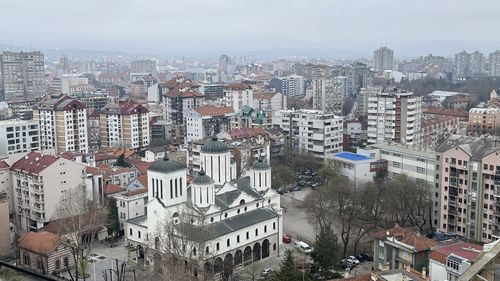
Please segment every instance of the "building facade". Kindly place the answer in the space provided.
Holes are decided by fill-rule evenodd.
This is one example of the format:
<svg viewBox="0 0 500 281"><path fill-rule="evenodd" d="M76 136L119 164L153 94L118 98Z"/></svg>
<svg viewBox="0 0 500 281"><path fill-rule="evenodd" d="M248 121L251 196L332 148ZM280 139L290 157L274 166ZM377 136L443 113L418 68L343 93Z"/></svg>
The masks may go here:
<svg viewBox="0 0 500 281"><path fill-rule="evenodd" d="M374 95L368 96L368 110L367 114L368 119L367 140L368 144L372 144L380 142L389 141L411 145L418 143L420 139L421 119L422 108L421 107L421 97L413 96L411 92L407 92L396 89L390 89L389 91L385 90Z"/></svg>
<svg viewBox="0 0 500 281"><path fill-rule="evenodd" d="M474 135L479 135L487 134L496 135L500 135L500 108L489 107L491 108L474 108L470 109L469 114L468 130L469 134Z"/></svg>
<svg viewBox="0 0 500 281"><path fill-rule="evenodd" d="M41 52L36 51L32 52L3 52L0 56L0 68L1 70L4 93L2 100L12 100L36 98L42 96L45 92L45 75L44 56Z"/></svg>
<svg viewBox="0 0 500 281"><path fill-rule="evenodd" d="M384 71L387 70L393 70L394 66L394 55L393 50L390 49L386 47L380 47L380 48L374 51L373 60L374 69L380 74Z"/></svg>
<svg viewBox="0 0 500 281"><path fill-rule="evenodd" d="M99 133L101 146L105 146L127 148L135 149L139 150L148 147L150 143L149 130L149 112L146 107L131 100L126 100L117 104L115 103L109 103L100 111L99 122Z"/></svg>
<svg viewBox="0 0 500 281"><path fill-rule="evenodd" d="M77 100L65 95L51 95L48 99L43 100L34 107L33 112L33 119L39 124L40 132L40 145L41 149L53 149L57 152L64 152L71 151L84 153L88 152L87 110L84 104Z"/></svg>
<svg viewBox="0 0 500 281"><path fill-rule="evenodd" d="M342 151L343 133L343 118L332 113L326 113L316 110L283 110L274 113L273 124L279 126L284 132L290 136L290 144L293 150L299 152L308 152L312 154L316 157L325 158L331 158L333 154Z"/></svg>
<svg viewBox="0 0 500 281"><path fill-rule="evenodd" d="M189 109L185 112L186 134L186 138L185 142L189 143L196 140L202 140L213 135L230 129L232 118L233 120L235 114L232 107L226 106L205 105Z"/></svg>
<svg viewBox="0 0 500 281"><path fill-rule="evenodd" d="M313 100L313 109L322 111L326 113L333 113L338 115L342 115L342 112L344 100L342 85L342 83L339 83L336 79L328 77L320 77L318 78L313 78L312 82Z"/></svg>
<svg viewBox="0 0 500 281"><path fill-rule="evenodd" d="M500 50L497 50L489 55L489 65L490 69L489 71L489 75L493 77L500 77Z"/></svg>
<svg viewBox="0 0 500 281"><path fill-rule="evenodd" d="M0 155L5 155L24 152L27 152L40 149L39 123L33 120L5 120L0 122L0 135L5 137L0 138Z"/></svg>

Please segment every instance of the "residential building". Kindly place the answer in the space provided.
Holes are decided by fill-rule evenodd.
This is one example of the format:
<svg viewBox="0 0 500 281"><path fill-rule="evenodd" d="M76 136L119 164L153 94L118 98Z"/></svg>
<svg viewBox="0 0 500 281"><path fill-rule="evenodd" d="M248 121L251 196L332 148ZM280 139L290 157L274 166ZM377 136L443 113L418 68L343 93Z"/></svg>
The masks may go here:
<svg viewBox="0 0 500 281"><path fill-rule="evenodd" d="M431 252L429 260L429 276L431 281L436 281L445 280L456 281L474 262L482 252L483 246L464 242L455 242L447 243L441 245L437 245L431 248Z"/></svg>
<svg viewBox="0 0 500 281"><path fill-rule="evenodd" d="M12 184L11 185L10 167L9 163L11 163L10 159L3 159L5 160L0 160L0 193L5 193L7 197L7 201L6 205L9 209L8 213L14 214L13 213L15 212L14 205L14 196ZM18 154L21 155L23 154Z"/></svg>
<svg viewBox="0 0 500 281"><path fill-rule="evenodd" d="M196 269L198 276L205 276L205 268L217 274L221 273L223 265L233 267L246 264L251 260L255 261L267 258L278 254L282 246L282 214L279 195L271 189L271 167L261 159L255 162L249 170L246 177L237 178L231 160L231 153L228 146L214 137L202 146L200 156L203 160L202 169L188 185L187 178L188 171L185 164L170 160L168 157L149 166L148 171L148 194L147 215L128 220L125 226L125 239L137 252L133 259L153 267L158 260L157 255L184 257L197 253L192 265ZM189 250L184 253L172 253L159 246L166 237L158 234L157 229L165 221L176 224L190 223L196 232L202 234L195 242L189 236L182 239L194 247L193 251ZM203 215L192 215L203 210Z"/></svg>
<svg viewBox="0 0 500 281"><path fill-rule="evenodd" d="M230 129L231 121L234 117L235 114L233 108L228 106L203 105L185 110L187 111L184 114L185 118L186 134L185 144L197 140L202 140L222 131L226 131Z"/></svg>
<svg viewBox="0 0 500 281"><path fill-rule="evenodd" d="M18 266L43 275L51 276L62 271L65 271L75 265L71 250L71 246L62 239L56 234L51 233L44 231L39 232L29 232L25 233L19 238L18 243L19 254L18 259Z"/></svg>
<svg viewBox="0 0 500 281"><path fill-rule="evenodd" d="M497 50L489 55L489 68L490 66L489 76L496 77L500 77L500 50Z"/></svg>
<svg viewBox="0 0 500 281"><path fill-rule="evenodd" d="M3 52L0 58L0 71L2 75L2 80L4 92L2 100L30 99L39 97L45 95L45 75L44 56L40 51L28 52L24 52Z"/></svg>
<svg viewBox="0 0 500 281"><path fill-rule="evenodd" d="M454 76L462 77L466 77L470 75L471 71L470 70L470 56L471 55L464 51L457 54L455 54L454 63Z"/></svg>
<svg viewBox="0 0 500 281"><path fill-rule="evenodd" d="M40 143L41 149L52 149L60 153L68 151L72 151L85 153L88 152L87 110L84 104L77 100L65 95L52 95L34 106L33 111L33 119L39 124L40 132Z"/></svg>
<svg viewBox="0 0 500 281"><path fill-rule="evenodd" d="M100 111L99 124L100 142L102 146L128 148L138 150L148 147L150 142L149 133L149 112L146 107L131 100L128 100L117 103L109 103Z"/></svg>
<svg viewBox="0 0 500 281"><path fill-rule="evenodd" d="M303 76L291 75L292 76L280 77L275 77L270 80L270 86L275 89L276 92L281 93L287 97L300 97L305 95L305 81Z"/></svg>
<svg viewBox="0 0 500 281"><path fill-rule="evenodd" d="M374 95L368 96L368 119L367 140L368 144L372 144L380 142L389 141L411 145L417 144L420 139L421 119L422 108L421 107L421 97L413 96L413 93L391 88L390 90L384 90Z"/></svg>
<svg viewBox="0 0 500 281"><path fill-rule="evenodd" d="M432 189L433 196L432 197L433 202L432 219L432 227L437 228L438 224L440 207L440 187L435 185L435 180L436 154L433 148L422 146L409 146L401 144L387 142L374 144L365 149L358 148L356 153L380 160L387 161L387 177L391 179L400 175L405 175L414 180L427 182L428 186Z"/></svg>
<svg viewBox="0 0 500 281"><path fill-rule="evenodd" d="M431 118L422 118L421 121L420 141L418 142L423 146L436 147L443 141L448 137L453 134L459 134L460 126L460 118L452 116L441 116L443 117Z"/></svg>
<svg viewBox="0 0 500 281"><path fill-rule="evenodd" d="M154 75L158 74L157 73L157 65L155 60L147 59L143 59L145 60L136 60L131 62L131 73L146 73Z"/></svg>
<svg viewBox="0 0 500 281"><path fill-rule="evenodd" d="M287 96L281 93L277 92L261 92L259 93L254 93L253 102L253 108L259 110L270 111L287 110Z"/></svg>
<svg viewBox="0 0 500 281"><path fill-rule="evenodd" d="M11 255L12 245L10 229L10 223L9 212L10 214L9 205L9 199L7 193L3 191L0 191L0 225L2 226L0 229L0 258L4 258Z"/></svg>
<svg viewBox="0 0 500 281"><path fill-rule="evenodd" d="M367 87L365 88L361 88L357 98L357 113L361 116L367 116L368 112L368 97L372 96L376 96L378 93L382 91L382 87Z"/></svg>
<svg viewBox="0 0 500 281"><path fill-rule="evenodd" d="M53 94L64 94L72 96L84 93L90 93L94 89L93 85L89 83L89 79L83 75L79 74L65 74L58 78L54 80L51 86Z"/></svg>
<svg viewBox="0 0 500 281"><path fill-rule="evenodd" d="M340 152L334 154L332 158L337 172L341 175L348 178L350 180L356 185L364 183L373 181L373 179L377 174L377 172L385 172L387 169L387 161L368 157L364 155L350 152Z"/></svg>
<svg viewBox="0 0 500 281"><path fill-rule="evenodd" d="M344 122L343 142L343 146L344 150L348 150L350 148L355 148L361 146L366 146L367 136L367 132L366 123L354 120Z"/></svg>
<svg viewBox="0 0 500 281"><path fill-rule="evenodd" d="M478 51L474 51L476 52L471 53L469 59L469 67L470 75L475 76L479 76L485 74L485 59L483 54Z"/></svg>
<svg viewBox="0 0 500 281"><path fill-rule="evenodd" d="M200 91L205 97L206 100L215 100L222 99L224 96L224 85L220 84L201 84Z"/></svg>
<svg viewBox="0 0 500 281"><path fill-rule="evenodd" d="M0 155L5 155L23 152L27 152L40 149L39 123L33 120L5 120L0 122L0 136L4 136L0 140Z"/></svg>
<svg viewBox="0 0 500 281"><path fill-rule="evenodd" d="M429 263L429 256L431 251L431 247L435 246L437 242L409 229L396 226L396 227L387 230L383 230L372 234L374 241L374 266L375 270L390 269L388 270L399 269L403 269L407 264L418 271L422 271L424 267L427 268Z"/></svg>
<svg viewBox="0 0 500 281"><path fill-rule="evenodd" d="M393 70L394 66L394 55L393 50L390 49L386 47L380 47L380 48L374 51L373 62L374 68L377 73L381 74L383 71L388 70Z"/></svg>
<svg viewBox="0 0 500 281"><path fill-rule="evenodd" d="M480 135L487 134L496 135L500 135L500 108L488 107L490 108L474 108L470 109L469 114L468 130L469 134L474 135Z"/></svg>
<svg viewBox="0 0 500 281"><path fill-rule="evenodd" d="M489 242L500 238L500 201L498 197L499 191L497 187L500 183L500 143L496 137L487 135L478 137L452 135L436 149L436 185L440 186L441 205L439 225L438 230L455 233L471 241Z"/></svg>
<svg viewBox="0 0 500 281"><path fill-rule="evenodd" d="M138 184L133 188L129 189L125 192L123 192L112 195L116 200L118 208L118 212L120 224L120 227L123 231L124 225L128 220L147 215L148 190L147 183L147 176L141 176L135 181L130 184L131 185Z"/></svg>
<svg viewBox="0 0 500 281"><path fill-rule="evenodd" d="M343 107L344 99L342 87L342 84L338 83L334 78L326 77L318 77L312 79L313 103L313 109L318 110L324 111L326 113L333 113L338 115L342 115L342 111Z"/></svg>
<svg viewBox="0 0 500 281"><path fill-rule="evenodd" d="M496 272L497 262L500 255L500 244L497 240L495 242L484 245L482 253L476 258L474 263L458 277L457 281L495 281L498 276Z"/></svg>
<svg viewBox="0 0 500 281"><path fill-rule="evenodd" d="M272 120L273 124L279 126L284 132L290 136L292 149L299 152L308 152L316 157L325 158L331 158L333 154L342 151L343 134L343 118L332 113L326 113L316 110L283 110L276 112Z"/></svg>
<svg viewBox="0 0 500 281"><path fill-rule="evenodd" d="M225 106L229 106L233 107L234 111L238 112L244 108L242 107L248 106L252 107L254 104L254 96L253 98L254 93L252 88L250 85L242 83L234 83L226 86L224 90L224 97L223 101L225 104Z"/></svg>
<svg viewBox="0 0 500 281"><path fill-rule="evenodd" d="M56 210L60 200L66 192L70 191L76 188L84 188L84 180L85 170L83 165L62 157L37 153L39 152L31 152L11 165L11 182L13 187L15 211L15 219L18 230L22 231L35 230L42 228L44 224L56 217Z"/></svg>
<svg viewBox="0 0 500 281"><path fill-rule="evenodd" d="M445 116L449 116L458 117L462 123L467 123L469 119L469 112L465 111L448 109L434 108L428 108L422 110L422 117L427 119L428 118L437 118Z"/></svg>

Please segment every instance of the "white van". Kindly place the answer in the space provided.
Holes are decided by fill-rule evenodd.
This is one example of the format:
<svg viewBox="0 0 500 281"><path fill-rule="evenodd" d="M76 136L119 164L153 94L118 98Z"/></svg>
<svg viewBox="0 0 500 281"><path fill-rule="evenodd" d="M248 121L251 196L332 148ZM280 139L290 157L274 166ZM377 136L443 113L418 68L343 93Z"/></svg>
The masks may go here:
<svg viewBox="0 0 500 281"><path fill-rule="evenodd" d="M312 252L312 248L306 243L302 241L295 241L295 247L298 249L302 252L307 253L305 254L310 254Z"/></svg>

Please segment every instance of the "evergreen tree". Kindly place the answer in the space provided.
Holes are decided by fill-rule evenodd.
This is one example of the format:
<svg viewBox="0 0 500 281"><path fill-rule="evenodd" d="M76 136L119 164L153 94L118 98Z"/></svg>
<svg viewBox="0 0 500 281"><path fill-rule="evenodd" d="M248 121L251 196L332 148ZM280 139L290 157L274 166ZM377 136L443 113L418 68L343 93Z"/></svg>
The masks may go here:
<svg viewBox="0 0 500 281"><path fill-rule="evenodd" d="M118 234L120 229L120 224L119 219L117 202L115 198L110 196L107 200L108 217L106 227L107 225L108 235L115 236L115 238Z"/></svg>
<svg viewBox="0 0 500 281"><path fill-rule="evenodd" d="M290 281L297 280L297 271L295 267L295 262L291 251L290 250L286 250L284 254L284 258L280 266L280 267L279 271L274 274L271 279L271 281Z"/></svg>
<svg viewBox="0 0 500 281"><path fill-rule="evenodd" d="M130 167L130 164L127 162L125 160L124 154L121 154L118 158L113 165L113 166L126 167Z"/></svg>
<svg viewBox="0 0 500 281"><path fill-rule="evenodd" d="M316 240L314 245L314 249L311 255L317 268L323 270L328 270L333 268L336 263L338 259L338 245L337 238L330 226L326 226L328 227L321 228L319 233L317 235Z"/></svg>

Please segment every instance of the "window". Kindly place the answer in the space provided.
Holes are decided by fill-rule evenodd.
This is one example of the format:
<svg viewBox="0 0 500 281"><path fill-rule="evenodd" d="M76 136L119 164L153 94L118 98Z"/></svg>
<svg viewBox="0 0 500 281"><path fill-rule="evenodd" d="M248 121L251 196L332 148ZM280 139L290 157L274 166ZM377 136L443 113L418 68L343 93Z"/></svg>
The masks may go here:
<svg viewBox="0 0 500 281"><path fill-rule="evenodd" d="M255 236L258 236L258 229L255 229Z"/></svg>
<svg viewBox="0 0 500 281"><path fill-rule="evenodd" d="M216 243L216 250L219 251L220 249L220 244L218 243Z"/></svg>
<svg viewBox="0 0 500 281"><path fill-rule="evenodd" d="M206 246L205 252L208 256L209 252L209 246Z"/></svg>
<svg viewBox="0 0 500 281"><path fill-rule="evenodd" d="M227 239L226 243L228 248L229 246L230 248L230 239Z"/></svg>
<svg viewBox="0 0 500 281"><path fill-rule="evenodd" d="M68 257L64 257L63 262L63 263L65 267L69 267L69 258Z"/></svg>
<svg viewBox="0 0 500 281"><path fill-rule="evenodd" d="M55 263L55 267L57 270L60 269L60 260L56 260Z"/></svg>
<svg viewBox="0 0 500 281"><path fill-rule="evenodd" d="M133 231L131 227L129 230L129 235L132 236L133 235Z"/></svg>
<svg viewBox="0 0 500 281"><path fill-rule="evenodd" d="M276 222L273 222L273 230L276 230Z"/></svg>
<svg viewBox="0 0 500 281"><path fill-rule="evenodd" d="M241 236L237 235L237 243L240 243L240 237Z"/></svg>
<svg viewBox="0 0 500 281"><path fill-rule="evenodd" d="M425 168L421 167L416 167L416 169L417 173L424 174L425 174Z"/></svg>
<svg viewBox="0 0 500 281"><path fill-rule="evenodd" d="M264 233L267 233L267 226L265 224L264 229Z"/></svg>
<svg viewBox="0 0 500 281"><path fill-rule="evenodd" d="M141 238L141 233L142 232L138 231L138 238Z"/></svg>
<svg viewBox="0 0 500 281"><path fill-rule="evenodd" d="M249 239L249 232L247 230L246 235L246 239Z"/></svg>
<svg viewBox="0 0 500 281"><path fill-rule="evenodd" d="M393 162L393 165L392 166L396 168L400 168L401 164L398 162Z"/></svg>

